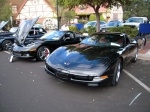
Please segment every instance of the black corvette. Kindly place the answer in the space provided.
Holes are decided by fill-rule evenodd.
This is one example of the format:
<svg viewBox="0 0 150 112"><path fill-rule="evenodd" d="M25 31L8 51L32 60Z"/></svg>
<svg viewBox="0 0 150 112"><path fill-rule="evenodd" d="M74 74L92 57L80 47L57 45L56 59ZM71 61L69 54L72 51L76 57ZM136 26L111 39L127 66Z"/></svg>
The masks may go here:
<svg viewBox="0 0 150 112"><path fill-rule="evenodd" d="M137 43L135 40L129 40L128 36L126 34L116 33L102 32L100 33L96 33L84 39L81 43L77 44L64 46L60 47L57 49L47 57L45 64L45 69L49 74L57 77L61 79L66 80L85 83L89 85L90 86L98 86L99 83L107 79L109 79L111 83L111 85L117 85L122 70L124 66L126 66L130 61L135 62L136 62L138 56L138 52Z"/></svg>
<svg viewBox="0 0 150 112"><path fill-rule="evenodd" d="M22 35L17 36L15 40L17 40L17 41L14 45L12 51L12 57L27 58L36 58L37 60L44 61L50 53L56 49L57 48L61 46L71 44L75 44L80 42L81 36L71 31L53 31L49 33L46 34L40 38L33 41L29 41L31 42L27 44L24 43L26 38L26 32L19 33L22 31L20 30L21 31L17 33ZM28 22L27 21L23 24L26 26L27 26ZM13 61L11 57L10 63L11 62ZM25 27L21 29L24 30L25 30ZM30 23L30 27L32 27L31 25ZM22 24L21 27L23 27ZM21 36L24 35L25 35L25 36ZM34 25L33 23L32 25ZM84 36L83 37L84 39Z"/></svg>

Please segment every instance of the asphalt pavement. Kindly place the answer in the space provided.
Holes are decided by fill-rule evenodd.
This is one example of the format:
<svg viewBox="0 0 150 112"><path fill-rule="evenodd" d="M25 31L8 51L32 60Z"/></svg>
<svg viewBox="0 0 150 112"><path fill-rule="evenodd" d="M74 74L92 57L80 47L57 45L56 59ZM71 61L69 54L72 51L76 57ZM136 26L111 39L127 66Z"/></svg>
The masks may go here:
<svg viewBox="0 0 150 112"><path fill-rule="evenodd" d="M139 54L138 58L141 59L146 60L150 60L150 34L148 35L146 35L146 41L147 39L146 44L143 48L144 49L139 50Z"/></svg>

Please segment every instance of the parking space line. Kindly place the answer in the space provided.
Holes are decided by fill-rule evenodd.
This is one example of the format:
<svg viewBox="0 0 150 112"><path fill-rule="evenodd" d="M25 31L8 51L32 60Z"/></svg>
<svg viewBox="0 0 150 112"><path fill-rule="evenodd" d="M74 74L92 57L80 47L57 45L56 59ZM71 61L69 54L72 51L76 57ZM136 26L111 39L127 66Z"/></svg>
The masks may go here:
<svg viewBox="0 0 150 112"><path fill-rule="evenodd" d="M3 51L6 52L4 53L11 54L11 53L7 51Z"/></svg>
<svg viewBox="0 0 150 112"><path fill-rule="evenodd" d="M127 70L123 69L123 71L135 81L139 84L145 89L149 92L150 92L150 88L138 79L128 72Z"/></svg>
<svg viewBox="0 0 150 112"><path fill-rule="evenodd" d="M133 105L131 104L143 93L139 93L131 102L129 105L129 106Z"/></svg>

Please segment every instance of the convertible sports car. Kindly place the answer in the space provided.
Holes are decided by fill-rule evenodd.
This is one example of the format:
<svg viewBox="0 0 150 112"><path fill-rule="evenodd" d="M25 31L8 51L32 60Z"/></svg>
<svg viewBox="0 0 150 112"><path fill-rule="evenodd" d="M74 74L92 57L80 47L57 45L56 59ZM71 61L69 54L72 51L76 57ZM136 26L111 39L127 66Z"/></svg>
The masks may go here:
<svg viewBox="0 0 150 112"><path fill-rule="evenodd" d="M57 48L63 45L74 44L79 43L81 38L81 36L80 35L75 33L71 31L53 31L49 33L46 34L40 38L33 41L30 41L30 43L26 44L24 42L26 38L26 35L27 35L25 29L26 31L26 27L23 27L23 25L19 26L24 28L18 28L22 30L18 30L21 31L25 31L25 32L21 32L24 34L22 34L18 32L18 34L21 34L16 38L17 42L14 45L12 51L12 55L13 57L26 58L36 58L37 60L44 61L50 53L56 49ZM28 21L25 21L24 25L26 26L29 25L32 27L31 25L35 25L33 24L29 24ZM10 63L11 62L13 61L11 57ZM25 35L25 36L21 36L24 35ZM83 37L84 39L84 36Z"/></svg>
<svg viewBox="0 0 150 112"><path fill-rule="evenodd" d="M57 77L61 79L66 80L85 83L89 86L98 86L100 82L105 81L103 80L109 79L112 86L117 85L122 70L124 66L126 66L130 61L135 62L136 62L138 56L138 52L137 43L135 40L129 40L128 36L126 34L116 33L103 32L99 32L92 35L84 39L81 43L77 44L64 46L60 47L48 56L45 62L45 69L49 74Z"/></svg>

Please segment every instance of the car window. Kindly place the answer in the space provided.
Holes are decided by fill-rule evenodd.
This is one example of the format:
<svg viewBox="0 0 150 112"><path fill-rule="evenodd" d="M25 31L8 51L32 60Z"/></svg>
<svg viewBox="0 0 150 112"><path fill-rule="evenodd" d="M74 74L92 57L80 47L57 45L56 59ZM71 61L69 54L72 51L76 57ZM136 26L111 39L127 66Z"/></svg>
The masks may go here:
<svg viewBox="0 0 150 112"><path fill-rule="evenodd" d="M143 18L130 18L126 21L128 22L132 22L141 23L143 22Z"/></svg>
<svg viewBox="0 0 150 112"><path fill-rule="evenodd" d="M130 44L130 41L128 37L126 37L126 45Z"/></svg>
<svg viewBox="0 0 150 112"><path fill-rule="evenodd" d="M53 40L58 40L66 33L63 31L54 31L49 33L48 33L41 37L40 39L44 39Z"/></svg>
<svg viewBox="0 0 150 112"><path fill-rule="evenodd" d="M38 33L35 29L34 31L30 31L29 33L29 37L30 36L38 35Z"/></svg>
<svg viewBox="0 0 150 112"><path fill-rule="evenodd" d="M123 36L122 35L108 34L98 34L90 36L88 38L84 39L81 43L95 46L111 46L122 47L123 45Z"/></svg>
<svg viewBox="0 0 150 112"><path fill-rule="evenodd" d="M64 41L68 41L76 39L75 38L74 34L71 32L67 32L63 38Z"/></svg>
<svg viewBox="0 0 150 112"><path fill-rule="evenodd" d="M97 23L95 22L89 22L85 25L89 25L93 26Z"/></svg>
<svg viewBox="0 0 150 112"><path fill-rule="evenodd" d="M107 23L103 21L100 21L100 25L105 24Z"/></svg>

